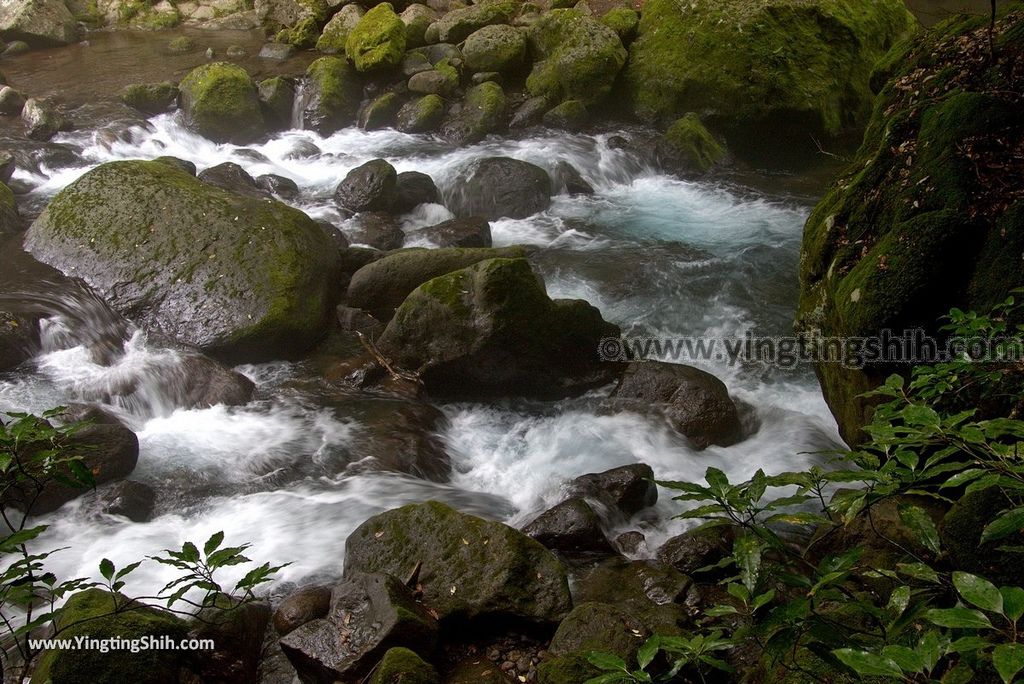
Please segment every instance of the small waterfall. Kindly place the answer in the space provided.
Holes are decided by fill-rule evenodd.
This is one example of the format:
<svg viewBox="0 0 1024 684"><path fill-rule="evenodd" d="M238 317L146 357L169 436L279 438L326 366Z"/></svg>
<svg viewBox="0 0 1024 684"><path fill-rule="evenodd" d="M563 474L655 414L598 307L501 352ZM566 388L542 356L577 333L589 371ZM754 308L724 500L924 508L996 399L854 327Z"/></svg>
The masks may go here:
<svg viewBox="0 0 1024 684"><path fill-rule="evenodd" d="M312 95L307 85L306 79L298 79L296 82L295 95L293 101L291 117L291 129L300 130L304 129L304 114L305 110L308 105Z"/></svg>

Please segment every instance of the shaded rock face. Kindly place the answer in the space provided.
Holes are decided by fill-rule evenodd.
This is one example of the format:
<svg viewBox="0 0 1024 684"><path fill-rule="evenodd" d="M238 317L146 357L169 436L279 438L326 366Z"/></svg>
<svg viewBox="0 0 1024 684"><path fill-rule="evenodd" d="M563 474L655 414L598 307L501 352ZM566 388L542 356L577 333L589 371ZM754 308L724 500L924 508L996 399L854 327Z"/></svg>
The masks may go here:
<svg viewBox="0 0 1024 684"><path fill-rule="evenodd" d="M260 82L258 86L258 97L263 108L268 127L273 130L282 130L291 127L296 91L296 86L293 80L280 77L273 77Z"/></svg>
<svg viewBox="0 0 1024 684"><path fill-rule="evenodd" d="M657 558L682 572L688 574L708 566L712 566L731 554L735 533L734 528L730 526L687 531L668 540L657 551Z"/></svg>
<svg viewBox="0 0 1024 684"><path fill-rule="evenodd" d="M558 552L568 558L579 559L600 556L615 555L615 550L604 533L600 517L582 497L573 497L544 512L540 516L523 528L523 532L548 548Z"/></svg>
<svg viewBox="0 0 1024 684"><path fill-rule="evenodd" d="M28 317L0 311L0 372L8 371L13 369L29 359L38 351L40 342L39 335L38 321Z"/></svg>
<svg viewBox="0 0 1024 684"><path fill-rule="evenodd" d="M410 576L420 562L418 581L422 588L424 604L444 621L492 618L518 619L533 623L547 624L558 621L568 613L571 604L565 568L547 549L515 529L499 523L460 513L437 501L394 509L369 519L353 532L346 542L345 575L367 571L385 572L400 577Z"/></svg>
<svg viewBox="0 0 1024 684"><path fill-rule="evenodd" d="M575 395L611 380L620 371L618 364L602 363L597 354L599 339L616 334L618 328L602 319L599 311L582 300L550 300L541 281L525 259L494 259L430 280L408 295L378 341L381 351L401 367L419 373L428 392L443 396L475 397L500 396L554 397Z"/></svg>
<svg viewBox="0 0 1024 684"><path fill-rule="evenodd" d="M413 171L397 174L396 181L396 196L394 206L394 210L398 212L407 212L422 204L433 203L438 203L440 194L434 182L430 176L423 173Z"/></svg>
<svg viewBox="0 0 1024 684"><path fill-rule="evenodd" d="M398 180L397 173L393 166L383 159L377 159L366 163L350 171L335 190L335 199L343 207L354 212L379 211L389 211L395 203L398 196Z"/></svg>
<svg viewBox="0 0 1024 684"><path fill-rule="evenodd" d="M189 634L190 638L203 639L212 639L216 646L215 651L203 653L190 668L199 681L240 682L258 681L265 633L271 614L270 606L266 602L256 601L240 605L232 599L225 598L214 607L203 608L197 616L198 625L193 626Z"/></svg>
<svg viewBox="0 0 1024 684"><path fill-rule="evenodd" d="M260 138L265 133L265 124L256 86L245 70L238 66L227 62L218 62L198 67L188 74L179 85L180 93L180 104L191 127L200 134L216 142L230 142L238 144L246 144Z"/></svg>
<svg viewBox="0 0 1024 684"><path fill-rule="evenodd" d="M619 384L612 393L610 403L614 408L644 412L653 408L662 410L672 426L689 439L695 447L702 449L714 444L726 447L743 439L742 427L737 409L723 383L710 373L688 366L656 362L635 362L628 366Z"/></svg>
<svg viewBox="0 0 1024 684"><path fill-rule="evenodd" d="M619 513L627 518L646 508L654 505L657 501L658 493L652 468L645 464L630 464L599 473L580 476L571 482L568 488L571 493L598 501L611 510Z"/></svg>
<svg viewBox="0 0 1024 684"><path fill-rule="evenodd" d="M178 370L184 389L176 398L177 405L186 408L205 408L220 404L230 406L240 406L249 402L255 391L255 384L247 377L209 358L198 355L188 355L182 362Z"/></svg>
<svg viewBox="0 0 1024 684"><path fill-rule="evenodd" d="M1007 506L1005 494L997 487L989 487L968 494L959 500L943 517L938 526L942 545L957 568L989 578L1000 586L1016 585L1024 572L1024 563L1019 554L1003 549L1003 547L1024 545L1024 531L1019 531L1001 540L981 543L981 533Z"/></svg>
<svg viewBox="0 0 1024 684"><path fill-rule="evenodd" d="M447 139L456 144L465 145L481 141L485 136L498 128L504 121L507 109L507 99L500 85L493 82L485 82L469 89L459 109L452 108L442 126L441 133Z"/></svg>
<svg viewBox="0 0 1024 684"><path fill-rule="evenodd" d="M409 237L424 239L436 246L442 248L488 248L492 246L490 223L482 217L469 217L467 218L457 218L411 232Z"/></svg>
<svg viewBox="0 0 1024 684"><path fill-rule="evenodd" d="M455 185L456 189L447 200L447 205L457 216L481 216L491 220L503 218L523 219L550 207L551 190L551 179L544 169L524 161L503 157L492 157L471 163Z"/></svg>
<svg viewBox="0 0 1024 684"><path fill-rule="evenodd" d="M289 595L282 601L273 615L273 625L279 636L285 636L299 627L313 620L325 618L330 610L332 587L325 585L318 585L301 589Z"/></svg>
<svg viewBox="0 0 1024 684"><path fill-rule="evenodd" d="M392 214L381 211L371 211L358 214L347 226L347 237L351 244L359 244L368 246L379 250L388 251L400 248L405 240L405 234L402 230L397 220Z"/></svg>
<svg viewBox="0 0 1024 684"><path fill-rule="evenodd" d="M240 166L232 162L225 162L199 172L197 176L202 181L236 194L257 199L264 199L269 197L268 193L258 187L255 179Z"/></svg>
<svg viewBox="0 0 1024 684"><path fill-rule="evenodd" d="M46 142L51 139L61 130L65 128L67 123L55 106L48 101L36 98L31 98L26 101L21 113L21 117L25 124L27 137L33 140Z"/></svg>
<svg viewBox="0 0 1024 684"><path fill-rule="evenodd" d="M211 186L165 163L129 161L105 164L88 173L60 192L27 232L25 247L40 261L87 280L120 314L219 356L238 361L292 357L315 344L324 330L333 297L332 289L338 260L337 250L322 228L301 212L274 201L248 199Z"/></svg>
<svg viewBox="0 0 1024 684"><path fill-rule="evenodd" d="M523 66L526 57L527 45L525 36L520 29L505 25L493 25L479 29L466 39L463 49L467 67L474 72L498 72L513 71Z"/></svg>
<svg viewBox="0 0 1024 684"><path fill-rule="evenodd" d="M362 86L357 74L344 58L336 57L323 57L311 63L307 70L301 91L300 109L304 127L312 129L325 136L354 123L362 97Z"/></svg>
<svg viewBox="0 0 1024 684"><path fill-rule="evenodd" d="M147 115L155 115L168 111L176 102L179 92L177 86L169 82L153 84L137 84L128 86L121 92L121 100L127 105Z"/></svg>
<svg viewBox="0 0 1024 684"><path fill-rule="evenodd" d="M147 522L152 518L156 500L156 492L146 484L131 480L126 480L115 483L97 497L101 512L111 515L123 516L134 522Z"/></svg>
<svg viewBox="0 0 1024 684"><path fill-rule="evenodd" d="M434 667L410 649L400 647L389 649L385 654L376 668L369 684L440 684L440 679Z"/></svg>
<svg viewBox="0 0 1024 684"><path fill-rule="evenodd" d="M280 645L303 681L330 684L338 680L349 681L366 676L390 648L405 647L417 653L429 653L435 646L438 634L438 624L423 607L415 602L408 589L392 576L376 573L349 573L344 581L333 588L329 616L302 624L281 639Z"/></svg>
<svg viewBox="0 0 1024 684"><path fill-rule="evenodd" d="M65 3L60 0L15 0L15 1L0 3L0 36L6 41L22 40L34 47L49 47L68 44L77 41L79 34L77 22Z"/></svg>
<svg viewBox="0 0 1024 684"><path fill-rule="evenodd" d="M917 25L901 0L883 0L856 7L842 0L826 0L810 3L782 0L754 3L747 0L703 1L684 7L672 0L654 0L644 5L636 40L631 47L623 79L633 112L643 121L667 123L689 112L700 112L711 123L751 137L773 130L775 139L784 131L795 131L806 139L808 130L818 135L835 135L866 120L873 100L868 81L874 65L898 39Z"/></svg>

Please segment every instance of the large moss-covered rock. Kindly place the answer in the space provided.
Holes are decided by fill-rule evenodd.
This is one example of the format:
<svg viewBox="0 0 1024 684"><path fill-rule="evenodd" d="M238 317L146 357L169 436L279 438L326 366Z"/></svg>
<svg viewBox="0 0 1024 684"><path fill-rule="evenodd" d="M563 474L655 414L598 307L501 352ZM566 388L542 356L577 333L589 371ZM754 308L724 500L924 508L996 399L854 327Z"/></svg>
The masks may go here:
<svg viewBox="0 0 1024 684"><path fill-rule="evenodd" d="M423 4L414 3L401 12L400 17L406 29L406 47L418 47L425 44L425 35L428 28L437 18L437 11Z"/></svg>
<svg viewBox="0 0 1024 684"><path fill-rule="evenodd" d="M442 123L445 113L445 103L442 97L436 94L429 94L404 104L399 110L397 116L396 129L406 133L426 133L437 129Z"/></svg>
<svg viewBox="0 0 1024 684"><path fill-rule="evenodd" d="M449 116L442 126L442 134L456 144L468 144L479 142L489 133L497 129L503 122L506 114L507 102L503 89L496 82L486 82L468 89L460 110L456 113Z"/></svg>
<svg viewBox="0 0 1024 684"><path fill-rule="evenodd" d="M21 216L13 193L10 189L4 182L0 181L0 237L12 234L23 229L24 223ZM13 171L13 160L9 167Z"/></svg>
<svg viewBox="0 0 1024 684"><path fill-rule="evenodd" d="M359 72L367 72L378 71L394 67L400 63L406 48L406 32L405 25L389 3L385 2L377 5L368 11L350 31L346 40L346 54Z"/></svg>
<svg viewBox="0 0 1024 684"><path fill-rule="evenodd" d="M620 38L624 45L628 46L636 34L639 25L640 17L639 13L630 7L620 6L611 9L600 17L600 22L613 29Z"/></svg>
<svg viewBox="0 0 1024 684"><path fill-rule="evenodd" d="M48 47L72 43L78 39L78 31L77 22L63 0L14 0L0 3L0 37L7 41L22 40L35 47Z"/></svg>
<svg viewBox="0 0 1024 684"><path fill-rule="evenodd" d="M31 679L34 684L118 684L128 681L144 684L178 684L180 672L190 654L186 651L164 650L144 650L134 654L130 649L113 650L103 653L98 649L58 650L43 651ZM94 588L72 595L58 614L57 622L62 638L129 639L156 639L169 638L177 641L187 636L188 623L174 615L154 608L143 607L122 595L115 596L104 590Z"/></svg>
<svg viewBox="0 0 1024 684"><path fill-rule="evenodd" d="M422 587L424 604L445 620L462 620L491 617L515 618L536 623L558 621L569 612L571 602L565 568L548 550L520 532L503 524L461 513L444 504L433 501L409 505L374 516L358 527L346 541L345 576L362 571L384 572L406 578L418 568L418 583Z"/></svg>
<svg viewBox="0 0 1024 684"><path fill-rule="evenodd" d="M410 649L399 647L388 650L377 666L370 680L370 684L439 684L440 680L435 668Z"/></svg>
<svg viewBox="0 0 1024 684"><path fill-rule="evenodd" d="M302 92L301 110L304 126L317 131L323 135L328 135L355 122L362 96L362 85L355 71L344 58L330 56L315 60L307 69L305 79L305 88Z"/></svg>
<svg viewBox="0 0 1024 684"><path fill-rule="evenodd" d="M540 278L525 259L491 259L428 281L412 292L400 306L378 342L381 351L401 367L420 374L428 391L441 395L470 397L496 395L507 396L556 397L574 395L612 380L619 370L618 364L600 362L597 351L601 338L618 335L618 327L603 320L598 310L581 300L550 300Z"/></svg>
<svg viewBox="0 0 1024 684"><path fill-rule="evenodd" d="M126 161L105 164L86 174L59 193L28 231L25 246L36 258L67 273L84 278L121 313L151 328L229 359L269 359L296 355L316 342L325 328L338 256L333 242L321 227L303 213L275 201L246 198L205 183L171 165L158 162Z"/></svg>
<svg viewBox="0 0 1024 684"><path fill-rule="evenodd" d="M964 59L968 50L987 51L987 23L979 17L946 24L918 40L906 43L888 67L896 69L893 79L882 90L864 140L852 164L815 209L805 225L800 266L800 296L796 326L821 348L825 339L878 337L883 331L923 330L928 335L940 335L938 319L952 307L984 312L1024 282L1024 201L1009 199L986 169L1019 168L1019 161L1002 141L1020 139L1024 132L1020 116L1021 98L1007 95L1017 81L1009 62ZM894 372L906 372L908 366L897 358L856 368L857 358L844 363L824 362L816 366L826 400L836 418L843 438L853 445L864 438L861 428L870 420L873 402L860 396ZM1019 52L1024 45L1024 10L1015 4L996 25L996 51Z"/></svg>
<svg viewBox="0 0 1024 684"><path fill-rule="evenodd" d="M916 25L902 0L869 0L852 4L846 0L697 0L685 4L674 0L650 0L644 5L637 38L632 45L624 79L633 112L643 121L668 123L692 110L735 133L782 129L806 134L833 135L866 121L873 98L867 83L873 66L896 41Z"/></svg>
<svg viewBox="0 0 1024 684"><path fill-rule="evenodd" d="M529 27L529 43L535 62L526 84L531 95L546 97L551 104L571 99L591 103L599 101L608 96L620 70L626 62L627 54L616 32L583 10L575 9L561 9L546 13Z"/></svg>
<svg viewBox="0 0 1024 684"><path fill-rule="evenodd" d="M596 651L610 653L635 664L635 652L650 635L649 630L629 612L608 604L588 602L577 605L559 626L549 645L549 652L557 656L584 655Z"/></svg>
<svg viewBox="0 0 1024 684"><path fill-rule="evenodd" d="M700 172L707 172L727 157L727 150L707 129L696 114L691 112L673 123L666 132L664 139L672 163L681 165L685 169Z"/></svg>
<svg viewBox="0 0 1024 684"><path fill-rule="evenodd" d="M990 487L964 495L942 518L939 528L942 545L955 567L964 571L981 575L1000 585L1020 586L1024 577L1024 558L1021 554L1003 550L1000 548L1024 544L1024 529L1000 541L981 543L981 532L1004 511L1010 507L1007 497L999 487Z"/></svg>
<svg viewBox="0 0 1024 684"><path fill-rule="evenodd" d="M178 96L178 89L173 83L164 82L153 84L134 84L126 87L121 94L121 100L127 105L147 115L155 115L167 111L174 103Z"/></svg>
<svg viewBox="0 0 1024 684"><path fill-rule="evenodd" d="M190 125L200 134L216 142L250 143L259 138L265 131L265 126L256 86L243 68L227 62L219 62L200 66L190 72L180 84L180 104Z"/></svg>
<svg viewBox="0 0 1024 684"><path fill-rule="evenodd" d="M344 53L349 34L366 12L357 4L347 4L332 17L324 27L323 31L316 43L316 49L321 52L331 54Z"/></svg>
<svg viewBox="0 0 1024 684"><path fill-rule="evenodd" d="M428 43L459 43L481 28L491 25L509 23L518 11L517 3L512 0L485 0L480 3L450 11L432 25L425 36Z"/></svg>
<svg viewBox="0 0 1024 684"><path fill-rule="evenodd" d="M522 66L526 56L527 46L525 35L519 28L505 25L492 25L477 30L467 38L462 49L468 68L474 72L502 72L512 70Z"/></svg>

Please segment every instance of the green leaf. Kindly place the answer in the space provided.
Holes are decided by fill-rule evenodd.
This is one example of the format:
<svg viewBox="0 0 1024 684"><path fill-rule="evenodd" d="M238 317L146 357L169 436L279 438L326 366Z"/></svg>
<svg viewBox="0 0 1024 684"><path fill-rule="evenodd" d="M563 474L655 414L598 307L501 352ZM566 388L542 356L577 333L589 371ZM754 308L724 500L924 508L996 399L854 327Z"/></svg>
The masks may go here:
<svg viewBox="0 0 1024 684"><path fill-rule="evenodd" d="M760 540L752 535L737 537L733 546L733 554L740 572L740 579L750 593L754 592L757 582L761 563L762 547Z"/></svg>
<svg viewBox="0 0 1024 684"><path fill-rule="evenodd" d="M1003 598L997 587L990 582L978 576L963 572L957 571L952 576L953 583L960 595L969 603L985 611L1002 614L1003 608Z"/></svg>
<svg viewBox="0 0 1024 684"><path fill-rule="evenodd" d="M613 654L601 652L591 652L587 654L587 660L598 669L606 671L621 671L628 672L627 665L623 659Z"/></svg>
<svg viewBox="0 0 1024 684"><path fill-rule="evenodd" d="M920 563L897 563L897 569L900 573L912 578L933 583L940 583L940 578L937 572L927 565Z"/></svg>
<svg viewBox="0 0 1024 684"><path fill-rule="evenodd" d="M909 504L899 504L898 511L900 519L917 534L919 540L927 549L937 555L941 552L938 531L930 516L920 507Z"/></svg>
<svg viewBox="0 0 1024 684"><path fill-rule="evenodd" d="M637 651L636 656L638 665L641 670L645 670L654 659L660 648L658 636L653 636L647 640Z"/></svg>
<svg viewBox="0 0 1024 684"><path fill-rule="evenodd" d="M959 607L947 609L932 609L925 612L924 617L932 623L943 627L956 628L971 628L975 629L992 628L989 618L979 611L966 608Z"/></svg>
<svg viewBox="0 0 1024 684"><path fill-rule="evenodd" d="M1003 513L985 527L981 537L981 543L999 540L1017 532L1024 530L1024 507L1020 507Z"/></svg>
<svg viewBox="0 0 1024 684"><path fill-rule="evenodd" d="M114 577L115 567L112 561L104 557L99 564L100 575L109 582Z"/></svg>
<svg viewBox="0 0 1024 684"><path fill-rule="evenodd" d="M911 596L911 592L910 587L904 586L900 586L893 590L888 603L887 608L892 614L895 619L904 613L909 603Z"/></svg>
<svg viewBox="0 0 1024 684"><path fill-rule="evenodd" d="M974 672L969 666L964 663L958 663L955 667L944 674L941 680L941 684L967 684L973 680Z"/></svg>
<svg viewBox="0 0 1024 684"><path fill-rule="evenodd" d="M1003 599L1004 615L1011 620L1016 622L1024 613L1024 589L1017 587L1003 587L999 589Z"/></svg>
<svg viewBox="0 0 1024 684"><path fill-rule="evenodd" d="M994 650L992 656L993 664L1005 684L1009 684L1013 679L1017 673L1024 669L1024 645L1017 643L1008 643L997 646Z"/></svg>
<svg viewBox="0 0 1024 684"><path fill-rule="evenodd" d="M210 537L204 546L204 556L208 556L218 548L223 541L224 537L224 531L219 531Z"/></svg>
<svg viewBox="0 0 1024 684"><path fill-rule="evenodd" d="M195 545L191 542L184 542L181 553L183 559L189 562L196 562L200 560L199 552Z"/></svg>
<svg viewBox="0 0 1024 684"><path fill-rule="evenodd" d="M925 665L924 658L912 649L904 646L894 645L890 645L882 649L882 655L894 661L904 672L913 673L923 672Z"/></svg>
<svg viewBox="0 0 1024 684"><path fill-rule="evenodd" d="M724 491L729 488L729 482L727 476L720 469L712 467L708 467L705 475L705 479L712 490L718 492Z"/></svg>
<svg viewBox="0 0 1024 684"><path fill-rule="evenodd" d="M861 676L878 676L898 678L902 678L903 673L899 665L891 658L867 652L849 648L832 650L832 654L848 667Z"/></svg>
<svg viewBox="0 0 1024 684"><path fill-rule="evenodd" d="M942 641L937 631L932 630L925 633L918 642L917 651L922 658L925 672L930 672L934 669L942 655L943 651Z"/></svg>

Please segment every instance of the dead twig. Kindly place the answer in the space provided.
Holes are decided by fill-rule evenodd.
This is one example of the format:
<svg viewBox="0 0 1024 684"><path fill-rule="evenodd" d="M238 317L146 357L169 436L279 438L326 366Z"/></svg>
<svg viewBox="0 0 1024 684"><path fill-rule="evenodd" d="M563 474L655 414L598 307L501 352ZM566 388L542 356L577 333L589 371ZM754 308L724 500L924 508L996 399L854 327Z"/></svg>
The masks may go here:
<svg viewBox="0 0 1024 684"><path fill-rule="evenodd" d="M361 343L368 353L373 357L377 364L387 372L394 380L402 380L422 385L422 380L418 374L404 371L397 369L380 351L372 341L361 332L357 331L356 334Z"/></svg>

